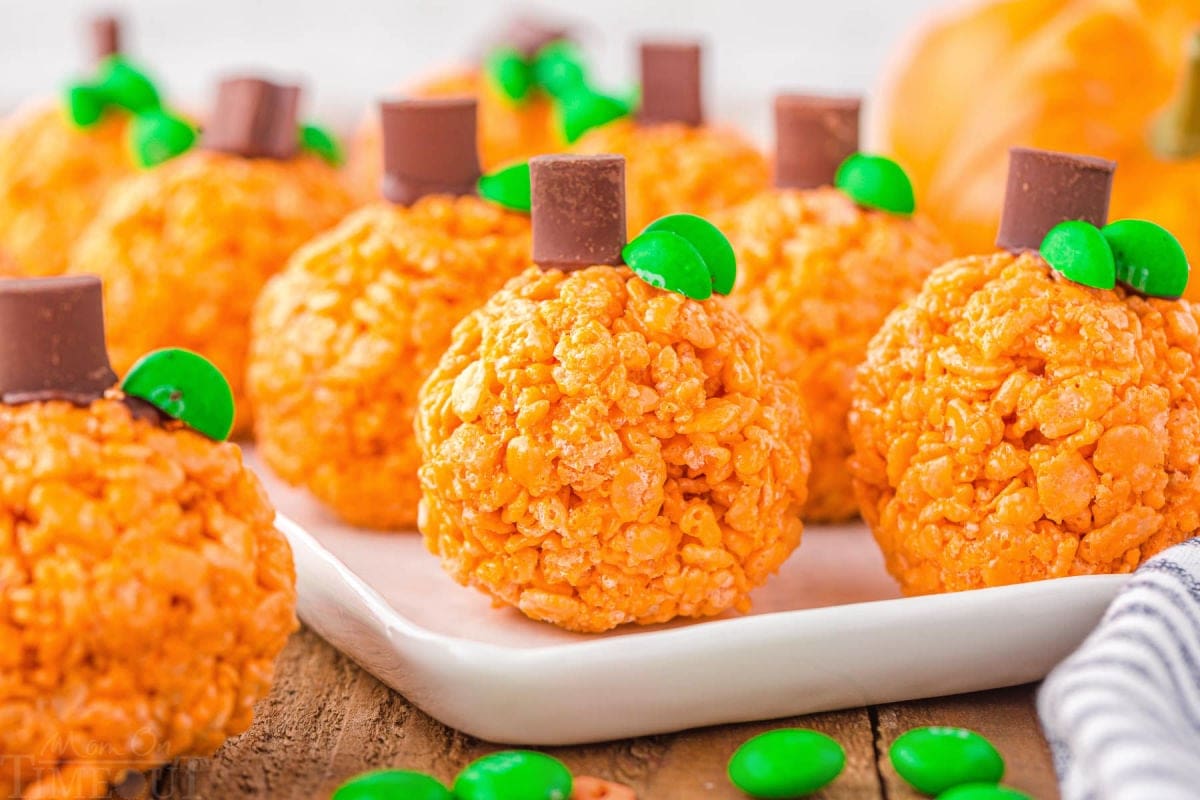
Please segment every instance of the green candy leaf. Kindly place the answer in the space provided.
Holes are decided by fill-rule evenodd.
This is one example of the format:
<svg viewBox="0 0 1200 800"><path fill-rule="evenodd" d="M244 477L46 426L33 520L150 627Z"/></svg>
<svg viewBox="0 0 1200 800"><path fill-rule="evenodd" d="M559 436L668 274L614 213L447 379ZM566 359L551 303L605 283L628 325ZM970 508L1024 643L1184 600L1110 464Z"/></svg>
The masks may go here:
<svg viewBox="0 0 1200 800"><path fill-rule="evenodd" d="M514 48L500 48L490 53L485 62L485 70L494 85L503 96L513 102L521 102L525 100L534 86L534 73L531 64Z"/></svg>
<svg viewBox="0 0 1200 800"><path fill-rule="evenodd" d="M623 99L583 88L559 99L559 112L563 137L569 144L578 141L587 131L629 115L633 107Z"/></svg>
<svg viewBox="0 0 1200 800"><path fill-rule="evenodd" d="M197 129L189 122L165 110L157 110L139 114L134 118L131 129L133 148L136 162L143 168L153 167L165 162L191 149L197 139Z"/></svg>
<svg viewBox="0 0 1200 800"><path fill-rule="evenodd" d="M692 214L676 214L663 217L650 224L643 232L668 231L684 238L701 256L710 274L713 293L728 295L736 282L736 255L730 242L718 228L706 219Z"/></svg>
<svg viewBox="0 0 1200 800"><path fill-rule="evenodd" d="M622 251L623 260L640 279L653 286L698 300L708 299L713 293L713 280L702 254L684 237L667 229L643 233L627 244Z"/></svg>
<svg viewBox="0 0 1200 800"><path fill-rule="evenodd" d="M317 156L333 167L340 167L345 162L345 154L337 138L327 130L315 124L302 124L299 133L300 145L303 150Z"/></svg>
<svg viewBox="0 0 1200 800"><path fill-rule="evenodd" d="M1113 253L1106 239L1096 227L1084 221L1072 221L1061 222L1047 233L1040 247L1040 255L1051 267L1073 282L1090 287L1109 290L1114 288L1116 276Z"/></svg>
<svg viewBox="0 0 1200 800"><path fill-rule="evenodd" d="M330 800L453 800L453 796L445 786L434 778L414 771L400 770L382 770L361 775L349 780L336 790Z"/></svg>
<svg viewBox="0 0 1200 800"><path fill-rule="evenodd" d="M103 92L96 87L85 84L73 84L67 88L66 97L66 104L68 116L73 124L82 128L89 127L99 122L105 111L108 104Z"/></svg>
<svg viewBox="0 0 1200 800"><path fill-rule="evenodd" d="M835 186L844 192L858 205L905 216L913 214L915 208L914 191L910 180L904 170L894 161L885 157L855 152L839 166L835 176Z"/></svg>
<svg viewBox="0 0 1200 800"><path fill-rule="evenodd" d="M103 62L97 84L109 102L122 107L136 114L159 109L161 104L159 94L152 81L141 71L119 56L111 56Z"/></svg>
<svg viewBox="0 0 1200 800"><path fill-rule="evenodd" d="M205 358L191 351L176 348L159 350L146 355L133 366L121 385L125 394L145 400L168 416L178 420L211 439L222 441L227 438L233 427L235 412L233 393L228 382L219 370Z"/></svg>
<svg viewBox="0 0 1200 800"><path fill-rule="evenodd" d="M1182 296L1189 280L1189 266L1185 251L1177 239L1166 229L1152 222L1134 219L1128 219L1110 223L1100 231L1111 249L1115 266L1116 279L1140 293L1150 296L1174 299Z"/></svg>
<svg viewBox="0 0 1200 800"><path fill-rule="evenodd" d="M553 97L560 99L581 91L587 91L587 76L582 57L577 48L567 41L555 41L541 48L535 56L532 67L533 78L537 85Z"/></svg>
<svg viewBox="0 0 1200 800"><path fill-rule="evenodd" d="M528 162L521 162L484 175L478 180L477 187L480 197L505 208L528 214L531 209L531 187L530 168Z"/></svg>

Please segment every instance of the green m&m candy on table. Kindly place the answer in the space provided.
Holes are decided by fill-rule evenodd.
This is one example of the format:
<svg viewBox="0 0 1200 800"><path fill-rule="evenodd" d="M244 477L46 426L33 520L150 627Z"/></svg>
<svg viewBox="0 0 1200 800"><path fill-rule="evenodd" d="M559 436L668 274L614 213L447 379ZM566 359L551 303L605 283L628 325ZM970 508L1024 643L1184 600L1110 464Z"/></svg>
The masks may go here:
<svg viewBox="0 0 1200 800"><path fill-rule="evenodd" d="M453 795L442 783L427 775L413 771L401 770L385 770L363 774L350 780L336 790L330 800L454 800Z"/></svg>
<svg viewBox="0 0 1200 800"><path fill-rule="evenodd" d="M573 780L569 769L559 760L539 752L524 750L510 750L494 753L476 760L463 769L454 782L453 793L456 800L568 800L572 792Z"/></svg>
<svg viewBox="0 0 1200 800"><path fill-rule="evenodd" d="M580 53L574 45L565 41L557 41L542 47L538 52L532 64L533 75L537 85L555 98L563 98L572 93L585 89L587 85L587 76Z"/></svg>
<svg viewBox="0 0 1200 800"><path fill-rule="evenodd" d="M155 351L141 358L131 369L121 384L121 389L126 395L144 400L167 416L178 420L200 433L219 442L228 438L234 424L235 408L231 387L221 372L205 358L191 351L176 348Z"/></svg>
<svg viewBox="0 0 1200 800"><path fill-rule="evenodd" d="M959 785L937 795L937 800L1033 800L1029 795L1013 788L986 783L971 783Z"/></svg>
<svg viewBox="0 0 1200 800"><path fill-rule="evenodd" d="M299 133L299 138L301 149L318 157L331 166L336 167L341 166L345 160L345 156L342 146L335 135L319 125L308 123L300 126Z"/></svg>
<svg viewBox="0 0 1200 800"><path fill-rule="evenodd" d="M1109 223L1100 232L1110 247L1114 261L1116 280L1147 296L1173 299L1181 297L1188 283L1189 267L1185 251L1176 238L1166 229L1148 220L1128 219Z"/></svg>
<svg viewBox="0 0 1200 800"><path fill-rule="evenodd" d="M892 744L889 753L892 765L900 776L917 790L926 794L935 795L962 784L980 783L997 784L1003 776L1005 768L1003 759L993 745L980 734L966 729L953 727L919 727L900 735Z"/></svg>
<svg viewBox="0 0 1200 800"><path fill-rule="evenodd" d="M845 752L837 741L820 732L806 729L780 729L755 736L741 745L730 759L727 770L731 782L739 789L752 797L770 800L783 800L802 797L817 791L829 784L841 773L845 765Z"/></svg>
<svg viewBox="0 0 1200 800"><path fill-rule="evenodd" d="M836 171L834 185L861 206L904 216L911 215L915 210L915 196L911 181L901 166L896 162L886 157L862 153L854 153L845 159Z"/></svg>
<svg viewBox="0 0 1200 800"><path fill-rule="evenodd" d="M96 124L102 118L108 103L104 94L98 87L80 83L69 86L66 93L66 104L68 116L73 124L79 127L86 127Z"/></svg>

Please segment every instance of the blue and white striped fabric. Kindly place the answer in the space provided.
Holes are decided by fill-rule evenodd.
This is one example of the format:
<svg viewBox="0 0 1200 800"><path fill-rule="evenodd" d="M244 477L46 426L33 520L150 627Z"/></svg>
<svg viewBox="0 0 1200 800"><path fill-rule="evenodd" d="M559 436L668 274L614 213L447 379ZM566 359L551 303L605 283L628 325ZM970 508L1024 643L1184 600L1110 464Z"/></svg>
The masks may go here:
<svg viewBox="0 0 1200 800"><path fill-rule="evenodd" d="M1162 552L1139 568L1108 610L1098 627L1079 649L1055 669L1045 681L1039 697L1039 714L1052 750L1064 800L1197 800L1200 796L1200 537Z"/></svg>

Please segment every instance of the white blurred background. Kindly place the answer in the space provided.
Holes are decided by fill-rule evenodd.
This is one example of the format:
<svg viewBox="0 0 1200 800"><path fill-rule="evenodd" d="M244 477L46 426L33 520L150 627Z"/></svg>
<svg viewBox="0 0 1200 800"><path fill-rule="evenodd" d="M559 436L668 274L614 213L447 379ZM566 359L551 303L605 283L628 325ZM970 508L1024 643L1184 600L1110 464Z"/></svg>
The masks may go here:
<svg viewBox="0 0 1200 800"><path fill-rule="evenodd" d="M357 119L365 106L407 81L471 54L476 44L517 10L577 23L600 83L613 88L636 80L635 37L642 35L699 35L708 42L706 78L710 117L736 120L760 137L768 128L770 94L783 88L830 91L871 91L911 25L933 10L956 5L956 0L604 0L488 2L484 0L0 0L0 108L7 109L27 98L57 92L66 81L86 68L85 19L95 11L113 11L125 17L127 50L148 67L177 104L207 107L214 78L218 73L253 69L305 80L307 115L343 127Z"/></svg>

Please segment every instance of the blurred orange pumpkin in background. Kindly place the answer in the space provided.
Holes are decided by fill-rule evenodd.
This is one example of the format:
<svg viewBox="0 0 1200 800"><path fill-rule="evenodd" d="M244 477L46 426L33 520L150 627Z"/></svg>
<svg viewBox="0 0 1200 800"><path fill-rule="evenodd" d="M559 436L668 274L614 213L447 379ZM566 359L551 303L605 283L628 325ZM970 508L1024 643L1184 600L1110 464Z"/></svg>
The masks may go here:
<svg viewBox="0 0 1200 800"><path fill-rule="evenodd" d="M915 184L919 203L963 253L992 251L1004 190L1009 146L1020 145L1090 154L1117 160L1111 218L1140 217L1163 224L1179 238L1194 265L1200 265L1200 39L1195 38L1200 19L1200 0L991 0L954 8L917 31L886 74L874 130L876 147L904 164ZM1193 273L1187 296L1200 300L1200 279Z"/></svg>

